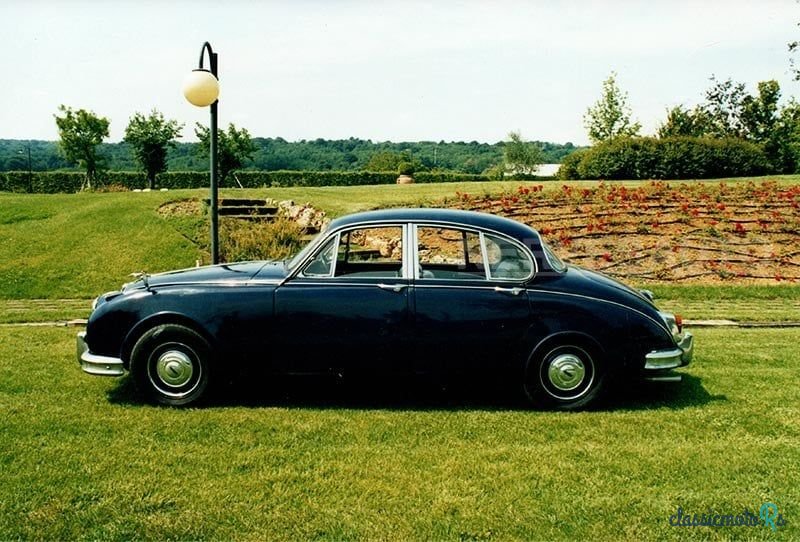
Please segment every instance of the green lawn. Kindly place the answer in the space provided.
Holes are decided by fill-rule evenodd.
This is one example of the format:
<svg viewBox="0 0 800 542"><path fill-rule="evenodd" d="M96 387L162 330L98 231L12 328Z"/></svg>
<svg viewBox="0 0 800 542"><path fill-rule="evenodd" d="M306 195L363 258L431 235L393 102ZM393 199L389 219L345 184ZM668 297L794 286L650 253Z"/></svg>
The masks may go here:
<svg viewBox="0 0 800 542"><path fill-rule="evenodd" d="M682 383L634 386L604 409L579 413L529 412L499 395L442 394L412 386L397 392L364 393L357 387L346 393L322 387L322 397L302 391L271 391L263 399L230 400L204 409L166 409L139 404L127 381L83 376L74 358L74 329L5 327L0 329L0 539L319 540L385 539L508 540L641 540L724 539L787 540L800 538L800 404L797 391L799 330L697 330L697 354ZM765 501L775 502L789 523L776 534L765 528L670 528L669 518L680 507L688 513L740 513L746 508L753 512Z"/></svg>
<svg viewBox="0 0 800 542"><path fill-rule="evenodd" d="M236 389L229 398L204 409L169 409L140 404L128 381L85 376L75 362L74 328L17 326L13 323L59 321L87 317L92 296L118 287L132 270L158 271L195 265L198 249L156 211L160 203L184 197L206 197L206 190L142 193L30 195L0 194L0 539L193 540L382 539L511 540L800 539L800 404L797 390L799 329L697 329L697 355L681 384L632 385L598 411L575 413L530 412L499 392L477 394L458 388L442 392L431 386L365 387L323 383L269 384L269 392ZM770 286L651 286L662 306L692 319L727 318L745 321L800 321L800 285ZM477 194L517 188L519 182L327 188L284 188L222 191L224 196L256 196L307 201L334 216L382 206L419 204L456 196L457 191ZM740 514L745 507L754 513L765 500L776 503L788 524L778 534L761 528L670 528L668 519L680 508L689 513ZM780 178L780 183L797 184L797 176Z"/></svg>

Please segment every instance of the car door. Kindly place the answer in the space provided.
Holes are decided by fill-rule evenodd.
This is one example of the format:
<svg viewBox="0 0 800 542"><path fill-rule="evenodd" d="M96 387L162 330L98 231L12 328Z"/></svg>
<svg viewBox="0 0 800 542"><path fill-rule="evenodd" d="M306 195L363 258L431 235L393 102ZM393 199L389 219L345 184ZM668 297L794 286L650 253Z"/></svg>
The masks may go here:
<svg viewBox="0 0 800 542"><path fill-rule="evenodd" d="M403 368L408 355L409 307L409 290L410 280L404 255L408 229L406 225L390 224L350 228L333 234L299 272L275 291L275 331L273 340L277 351L284 352L283 370L292 373L392 372Z"/></svg>
<svg viewBox="0 0 800 542"><path fill-rule="evenodd" d="M469 372L501 369L514 366L523 354L524 340L530 324L530 309L524 284L534 273L534 264L529 254L517 243L510 239L466 228L421 224L413 226L412 235L414 246L414 277L412 291L414 322L412 334L416 347L413 367L415 371Z"/></svg>

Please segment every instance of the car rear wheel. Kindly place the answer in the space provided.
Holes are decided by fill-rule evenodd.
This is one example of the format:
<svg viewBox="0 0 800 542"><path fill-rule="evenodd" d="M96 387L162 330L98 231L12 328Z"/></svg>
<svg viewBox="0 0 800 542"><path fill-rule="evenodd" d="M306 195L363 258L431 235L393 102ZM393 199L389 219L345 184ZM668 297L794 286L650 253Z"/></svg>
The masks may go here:
<svg viewBox="0 0 800 542"><path fill-rule="evenodd" d="M203 337L190 328L175 324L163 324L155 327L146 332L136 343L131 353L131 372L138 388L152 399L162 404L175 406L186 405L199 401L206 393L209 384L210 372L210 346Z"/></svg>
<svg viewBox="0 0 800 542"><path fill-rule="evenodd" d="M525 391L528 399L536 405L561 410L573 410L585 407L595 400L599 395L603 386L604 374L598 354L591 349L581 345L563 344L544 349L530 361L525 378Z"/></svg>

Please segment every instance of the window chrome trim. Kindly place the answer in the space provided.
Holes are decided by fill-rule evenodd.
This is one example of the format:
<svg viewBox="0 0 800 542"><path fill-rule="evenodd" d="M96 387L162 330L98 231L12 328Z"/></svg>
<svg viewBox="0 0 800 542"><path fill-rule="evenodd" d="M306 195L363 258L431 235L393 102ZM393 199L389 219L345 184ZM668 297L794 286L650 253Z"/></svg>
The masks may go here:
<svg viewBox="0 0 800 542"><path fill-rule="evenodd" d="M290 280L296 278L325 279L336 279L336 265L338 261L338 251L341 243L342 235L355 230L361 229L397 227L401 229L402 257L401 267L402 277L391 277L401 280L409 280L409 275L406 263L407 235L408 222L390 221L373 221L347 225L331 232L329 236L324 236L310 252L304 261L297 265L297 268L290 272L280 284L284 284ZM317 256L334 237L334 259L331 270L327 276L307 276L302 272L310 262L314 260ZM380 277L381 281L390 277Z"/></svg>
<svg viewBox="0 0 800 542"><path fill-rule="evenodd" d="M402 249L403 255L403 280L410 280L414 278L416 274L415 258L417 253L416 248L416 243L412 240L416 240L416 230L411 223L405 223L402 225L403 229L403 245Z"/></svg>
<svg viewBox="0 0 800 542"><path fill-rule="evenodd" d="M420 265L418 245L418 241L419 237L418 232L418 223L411 223L410 225L412 242L409 246L414 248L411 248L412 277L415 282L421 279L419 271L420 271Z"/></svg>
<svg viewBox="0 0 800 542"><path fill-rule="evenodd" d="M401 278L405 280L418 280L418 259L416 227L421 226L447 227L460 229L480 234L487 233L505 239L519 247L530 257L533 263L532 273L526 279L485 279L494 281L509 282L528 282L534 279L539 272L539 267L536 255L531 248L518 240L502 232L490 228L446 220L412 219L403 220L391 219L382 220L378 219L365 221L354 224L350 224L325 232L329 235L320 235L316 241L317 245L311 250L304 260L288 273L281 285L298 276L309 260L315 257L320 247L334 235L338 235L342 232L365 227L395 226L414 229L407 234L407 239L413 243L406 243L404 250L404 273L408 271L407 275ZM407 248L413 250L410 270L405 265ZM537 230L531 228L540 246L542 241L541 236ZM484 258L486 263L486 254Z"/></svg>
<svg viewBox="0 0 800 542"><path fill-rule="evenodd" d="M450 279L423 278L419 276L420 263L418 246L419 240L418 227L436 227L464 231L479 235L484 268L484 279L476 278L474 280L523 283L531 281L538 272L538 264L530 248L512 237L497 231L458 223L433 221L415 221L411 223L413 230L413 250L414 254L413 275L414 280L452 280ZM521 250L532 264L531 271L528 276L521 278L508 278L492 277L489 269L485 235L492 235L509 242ZM474 279L451 279L455 280L472 280Z"/></svg>
<svg viewBox="0 0 800 542"><path fill-rule="evenodd" d="M522 278L512 278L492 277L488 263L488 252L485 260L487 273L490 278L489 280L508 282L527 282L533 279L538 272L538 268L535 257L530 249L523 244L518 242L514 239L507 236L497 235L494 233L488 233L488 235L496 236L502 239L511 241L518 248L522 247L522 252L529 260L532 263L531 270L527 276Z"/></svg>
<svg viewBox="0 0 800 542"><path fill-rule="evenodd" d="M338 254L338 247L340 239L340 234L337 232L333 237L325 237L320 245L310 252L310 256L300 265L298 265L298 272L293 274L287 275L287 278L282 281L281 284L285 282L292 276L299 276L303 278L330 278L335 276L336 255ZM332 242L334 246L334 258L328 275L305 275L305 270L311 262L315 260L318 255L322 253L329 242Z"/></svg>
<svg viewBox="0 0 800 542"><path fill-rule="evenodd" d="M480 243L483 261L485 274L485 280L492 280L489 272L488 259L488 251L486 245L486 240L483 232L480 232Z"/></svg>

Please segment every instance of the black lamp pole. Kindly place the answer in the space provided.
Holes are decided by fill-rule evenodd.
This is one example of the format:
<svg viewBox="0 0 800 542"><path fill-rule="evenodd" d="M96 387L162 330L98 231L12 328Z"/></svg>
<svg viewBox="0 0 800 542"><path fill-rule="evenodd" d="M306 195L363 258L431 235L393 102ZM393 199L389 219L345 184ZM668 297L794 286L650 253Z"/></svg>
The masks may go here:
<svg viewBox="0 0 800 542"><path fill-rule="evenodd" d="M213 264L219 264L218 225L218 107L218 100L215 100L210 106L210 203L211 225L211 256ZM210 70L213 76L218 79L218 54L214 53L209 42L205 42L202 47L199 62L199 69L204 69L203 61L207 50L209 57Z"/></svg>
<svg viewBox="0 0 800 542"><path fill-rule="evenodd" d="M28 175L29 189L32 194L33 191L32 165L31 154L31 143L29 139L27 142L27 147L28 169Z"/></svg>

